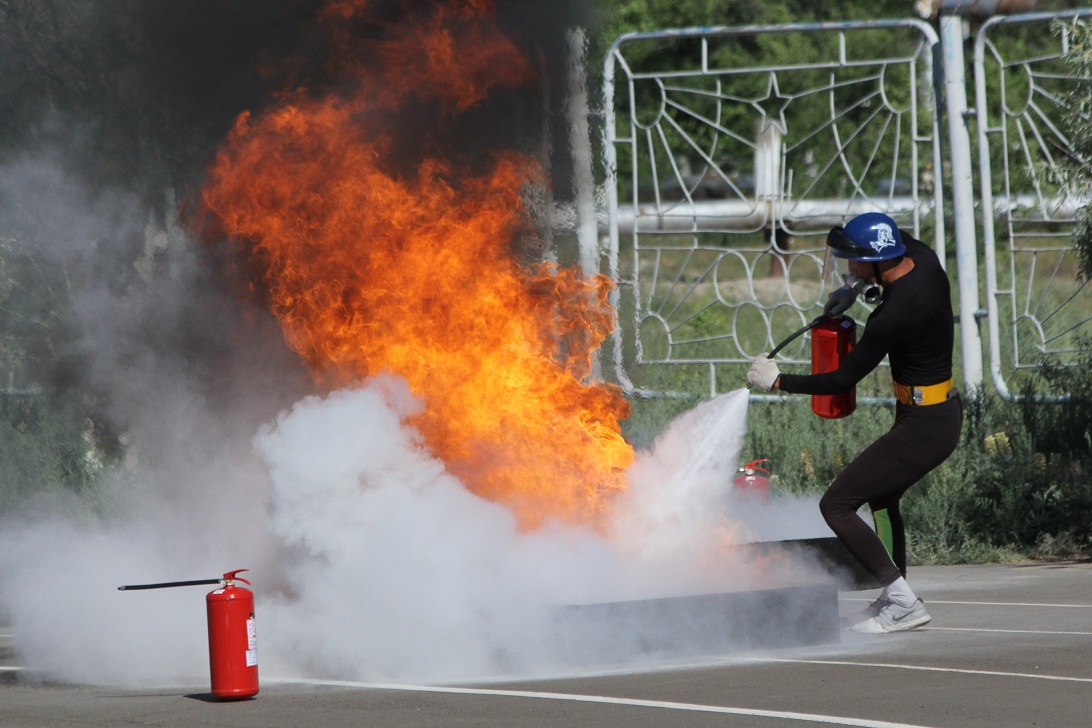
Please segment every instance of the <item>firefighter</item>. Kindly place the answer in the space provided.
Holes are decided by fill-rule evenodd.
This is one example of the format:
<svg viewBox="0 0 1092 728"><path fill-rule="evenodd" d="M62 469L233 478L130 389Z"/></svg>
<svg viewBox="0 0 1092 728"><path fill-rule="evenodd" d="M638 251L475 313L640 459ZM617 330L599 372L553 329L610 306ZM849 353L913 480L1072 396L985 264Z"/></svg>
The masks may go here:
<svg viewBox="0 0 1092 728"><path fill-rule="evenodd" d="M907 583L905 531L898 504L906 490L949 457L959 442L964 407L952 380L954 329L949 280L935 252L900 229L890 217L872 211L853 218L844 227L834 226L826 241L834 256L847 260L850 270L847 286L831 293L824 311L837 317L854 303L857 287L882 286L880 301L867 320L863 336L834 372L806 375L780 374L776 362L762 354L754 360L747 376L753 387L805 394L837 394L850 390L887 356L890 364L896 404L894 426L859 454L835 479L819 502L823 518L846 547L884 587L878 599L850 622L850 630L869 633L897 632L922 626L932 620L923 603ZM875 531L856 513L866 503L877 519Z"/></svg>

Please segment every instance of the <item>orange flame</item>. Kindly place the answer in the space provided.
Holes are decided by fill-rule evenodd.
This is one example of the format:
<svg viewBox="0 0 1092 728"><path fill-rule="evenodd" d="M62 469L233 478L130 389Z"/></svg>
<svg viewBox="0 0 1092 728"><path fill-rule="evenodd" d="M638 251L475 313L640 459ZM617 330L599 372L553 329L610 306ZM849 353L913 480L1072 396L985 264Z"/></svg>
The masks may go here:
<svg viewBox="0 0 1092 728"><path fill-rule="evenodd" d="M434 11L428 18L386 32L377 51L342 58L329 67L353 78L353 93L314 97L303 91L286 93L277 106L259 116L241 115L210 171L203 192L204 207L262 268L263 283L290 345L304 357L319 380L338 387L387 370L403 376L426 407L413 421L429 447L473 492L511 507L524 527L536 527L549 518L595 523L610 493L625 487L624 473L634 454L619 432L629 406L614 386L584 383L595 349L609 333L614 319L607 298L612 283L546 264L524 269L510 254L513 236L529 231L519 189L542 174L532 160L511 152L496 157L486 173L469 174L453 163L429 156L408 176L388 170L391 140L367 129L368 112L396 110L410 94L434 94L445 112L455 115L484 99L492 86L520 84L532 79L527 63L489 17L490 1L464 0ZM343 23L364 17L369 5L360 0L337 0L323 10L324 21ZM353 48L347 31L333 31L336 47Z"/></svg>

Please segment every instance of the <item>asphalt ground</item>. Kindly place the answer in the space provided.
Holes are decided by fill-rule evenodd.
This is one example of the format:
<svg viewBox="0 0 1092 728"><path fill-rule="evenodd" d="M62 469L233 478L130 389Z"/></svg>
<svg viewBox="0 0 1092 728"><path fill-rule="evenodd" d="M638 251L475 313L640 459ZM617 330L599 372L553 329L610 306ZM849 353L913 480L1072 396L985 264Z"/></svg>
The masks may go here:
<svg viewBox="0 0 1092 728"><path fill-rule="evenodd" d="M962 728L1009 726L1092 726L1092 563L916 567L909 577L934 619L928 627L889 636L843 633L841 644L736 655L707 661L571 677L506 683L429 686L279 680L263 676L259 697L239 703L217 703L208 698L206 686L181 686L176 690L146 690L32 684L18 670L15 636L0 626L0 726L371 726L426 727L595 726L605 728L637 726L716 726L776 728L820 724L848 726ZM876 592L842 592L839 605L843 614L863 608Z"/></svg>

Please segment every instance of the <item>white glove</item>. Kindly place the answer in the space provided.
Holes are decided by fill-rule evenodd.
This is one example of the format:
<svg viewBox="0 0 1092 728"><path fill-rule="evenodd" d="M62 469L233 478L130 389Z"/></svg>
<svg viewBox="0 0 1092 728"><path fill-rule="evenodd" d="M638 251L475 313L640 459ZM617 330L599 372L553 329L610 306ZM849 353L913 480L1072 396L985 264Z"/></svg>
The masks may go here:
<svg viewBox="0 0 1092 728"><path fill-rule="evenodd" d="M770 391L780 374L779 368L774 360L767 357L767 353L763 353L754 359L750 368L747 374L747 380L751 386Z"/></svg>
<svg viewBox="0 0 1092 728"><path fill-rule="evenodd" d="M850 287L845 286L832 291L829 295L823 310L824 314L833 317L839 316L851 307L857 298L857 291Z"/></svg>

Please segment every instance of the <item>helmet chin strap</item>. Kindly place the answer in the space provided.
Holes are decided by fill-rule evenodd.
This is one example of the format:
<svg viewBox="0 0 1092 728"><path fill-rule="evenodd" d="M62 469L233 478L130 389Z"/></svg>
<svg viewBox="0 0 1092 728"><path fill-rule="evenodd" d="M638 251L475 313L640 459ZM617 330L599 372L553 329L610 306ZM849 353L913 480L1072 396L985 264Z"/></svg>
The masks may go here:
<svg viewBox="0 0 1092 728"><path fill-rule="evenodd" d="M882 272L881 271L877 261L873 261L872 264L873 270L876 280L877 285L883 286Z"/></svg>

